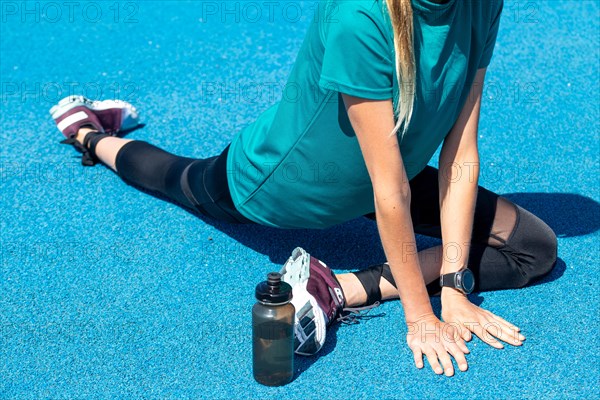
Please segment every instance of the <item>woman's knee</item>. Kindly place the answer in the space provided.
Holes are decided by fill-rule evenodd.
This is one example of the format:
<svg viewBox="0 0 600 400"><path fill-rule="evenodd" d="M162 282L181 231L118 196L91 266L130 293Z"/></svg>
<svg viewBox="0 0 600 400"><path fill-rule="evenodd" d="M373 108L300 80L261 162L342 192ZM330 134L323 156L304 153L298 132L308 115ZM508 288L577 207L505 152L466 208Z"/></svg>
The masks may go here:
<svg viewBox="0 0 600 400"><path fill-rule="evenodd" d="M553 230L542 220L527 210L517 205L518 215L518 220L514 232L507 242L507 246L517 260L522 274L524 285L528 284L537 279L547 274L554 268L557 258L557 238Z"/></svg>

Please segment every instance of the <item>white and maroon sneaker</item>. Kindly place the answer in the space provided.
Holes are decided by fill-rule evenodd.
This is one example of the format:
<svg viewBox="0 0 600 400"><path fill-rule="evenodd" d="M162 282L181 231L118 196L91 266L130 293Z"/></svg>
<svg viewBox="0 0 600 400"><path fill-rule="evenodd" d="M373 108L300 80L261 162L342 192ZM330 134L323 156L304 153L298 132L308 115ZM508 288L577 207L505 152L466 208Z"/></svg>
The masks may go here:
<svg viewBox="0 0 600 400"><path fill-rule="evenodd" d="M325 342L327 327L337 321L351 323L361 316L362 312L378 306L380 302L364 307L350 308L346 307L345 297L341 286L332 270L323 262L308 254L304 249L298 247L293 250L291 255L284 265L280 272L283 280L292 286L293 294L292 303L295 307L296 313L294 332L295 336L295 353L302 355L312 355L318 352Z"/></svg>
<svg viewBox="0 0 600 400"><path fill-rule="evenodd" d="M139 116L136 109L130 103L120 100L114 100L94 101L81 96L68 96L51 108L50 113L56 123L59 130L68 138L76 135L77 131L82 127L87 125L100 132L115 136L120 132L130 130L139 125Z"/></svg>

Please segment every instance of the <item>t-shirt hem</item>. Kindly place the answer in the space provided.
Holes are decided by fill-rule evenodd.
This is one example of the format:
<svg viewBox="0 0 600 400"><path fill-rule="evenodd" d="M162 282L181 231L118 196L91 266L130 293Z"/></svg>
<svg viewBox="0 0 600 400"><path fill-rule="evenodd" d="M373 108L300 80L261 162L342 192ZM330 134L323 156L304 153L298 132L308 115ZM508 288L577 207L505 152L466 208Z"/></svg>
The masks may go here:
<svg viewBox="0 0 600 400"><path fill-rule="evenodd" d="M227 164L227 177L229 190L232 201L235 208L241 215L255 223L261 223L252 215L247 212L239 201L239 197L235 186L234 178L230 172L230 171L234 171L233 163L231 155L231 151L229 151L227 155L226 166ZM232 139L230 146L230 150L232 146L233 148L234 143L238 138L240 136L237 136Z"/></svg>
<svg viewBox="0 0 600 400"><path fill-rule="evenodd" d="M367 88L350 85L328 77L322 76L319 81L319 86L325 90L332 90L353 96L374 100L386 100L392 98L392 88L386 89L377 89Z"/></svg>
<svg viewBox="0 0 600 400"><path fill-rule="evenodd" d="M484 59L480 60L480 63L479 63L477 68L479 69L486 68L490 65L491 61L491 57L490 59Z"/></svg>

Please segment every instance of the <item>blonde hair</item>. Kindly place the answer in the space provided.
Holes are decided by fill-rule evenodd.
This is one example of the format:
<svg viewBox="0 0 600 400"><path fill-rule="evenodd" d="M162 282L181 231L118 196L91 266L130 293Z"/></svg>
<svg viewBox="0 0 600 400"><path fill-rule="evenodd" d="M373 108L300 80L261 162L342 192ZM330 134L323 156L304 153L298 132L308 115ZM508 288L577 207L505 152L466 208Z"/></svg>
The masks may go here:
<svg viewBox="0 0 600 400"><path fill-rule="evenodd" d="M401 137L404 135L408 128L412 116L416 93L416 68L414 51L413 30L413 13L411 0L386 0L394 35L394 39L396 72L400 94L396 106L395 113L397 121L394 129L392 135L396 134L402 127Z"/></svg>

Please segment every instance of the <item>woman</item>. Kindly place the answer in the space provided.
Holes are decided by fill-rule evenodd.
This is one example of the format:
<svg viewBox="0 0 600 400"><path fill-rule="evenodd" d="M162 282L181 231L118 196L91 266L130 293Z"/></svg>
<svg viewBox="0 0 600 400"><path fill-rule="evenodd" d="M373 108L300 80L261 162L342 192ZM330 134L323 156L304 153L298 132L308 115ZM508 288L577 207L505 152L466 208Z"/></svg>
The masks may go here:
<svg viewBox="0 0 600 400"><path fill-rule="evenodd" d="M408 330L407 339L417 367L422 368L424 354L435 373L453 375L452 356L462 371L467 369L465 341L475 334L495 348L503 347L499 340L518 346L525 339L517 327L470 302L466 295L474 288L479 291L521 287L550 271L556 262L556 235L538 217L478 184L477 132L484 77L494 49L503 1L417 0L366 0L344 1L322 0L289 77L286 93L281 101L264 112L255 122L238 134L219 156L199 160L175 156L146 143L112 136L137 124L137 113L131 105L119 101L92 102L80 97L67 98L50 110L62 133L83 155L83 164L92 165L99 161L116 171L125 181L162 194L205 215L233 223L257 223L280 228L324 228L364 215L376 220L387 262L359 272L335 276L324 264L298 247L282 269L284 279L294 287L294 302L297 311L296 350L299 354L315 354L325 341L325 327L355 311L394 298L401 298ZM415 232L441 238L442 245L416 253ZM443 323L434 315L428 295L441 292ZM438 170L426 165L439 145L443 143Z"/></svg>

